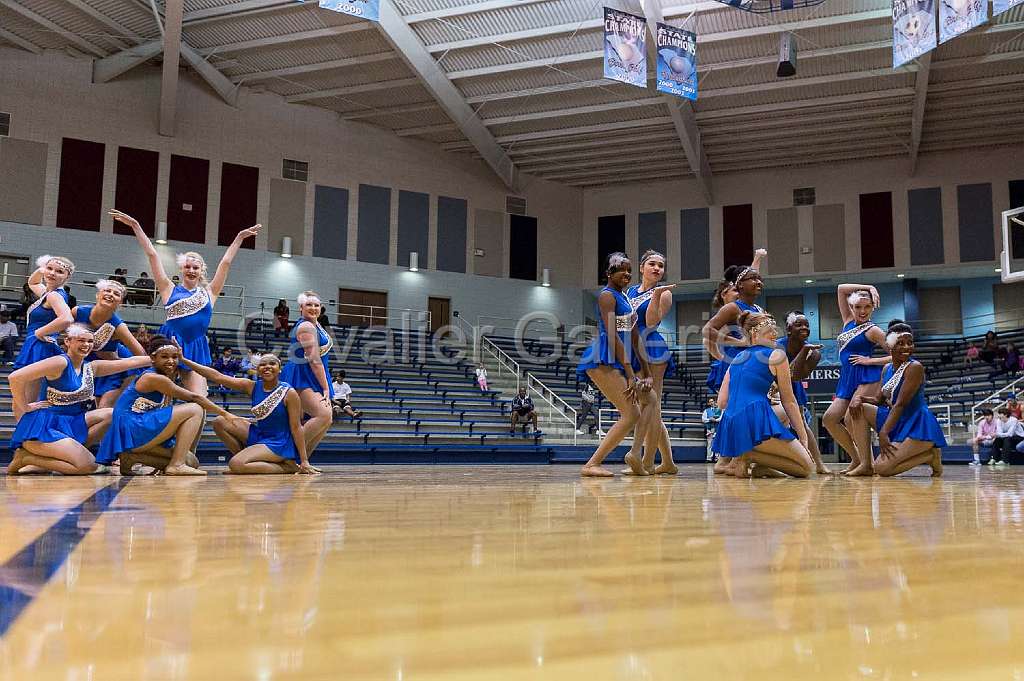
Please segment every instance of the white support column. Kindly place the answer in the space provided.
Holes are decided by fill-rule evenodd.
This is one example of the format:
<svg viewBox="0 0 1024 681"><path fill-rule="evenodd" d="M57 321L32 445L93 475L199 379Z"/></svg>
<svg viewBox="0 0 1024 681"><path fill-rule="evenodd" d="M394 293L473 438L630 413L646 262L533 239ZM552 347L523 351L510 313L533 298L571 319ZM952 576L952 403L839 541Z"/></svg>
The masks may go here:
<svg viewBox="0 0 1024 681"><path fill-rule="evenodd" d="M179 61L181 42L181 34L184 0L167 0L165 4L165 15L162 78L161 83L161 95L159 119L159 134L165 136L174 136L176 111Z"/></svg>
<svg viewBox="0 0 1024 681"><path fill-rule="evenodd" d="M930 51L919 58L919 68L916 75L914 104L912 116L912 123L910 153L910 175L913 176L916 172L919 149L923 130L923 122L925 113L930 75L931 59Z"/></svg>

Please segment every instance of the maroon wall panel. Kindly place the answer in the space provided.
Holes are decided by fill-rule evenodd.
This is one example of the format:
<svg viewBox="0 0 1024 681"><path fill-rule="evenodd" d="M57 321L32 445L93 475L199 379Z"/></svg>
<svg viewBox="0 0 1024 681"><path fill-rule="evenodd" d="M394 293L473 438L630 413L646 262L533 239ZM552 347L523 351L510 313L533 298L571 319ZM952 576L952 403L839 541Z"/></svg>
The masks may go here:
<svg viewBox="0 0 1024 681"><path fill-rule="evenodd" d="M209 161L205 159L171 155L167 218L169 239L190 242L203 243L205 238L209 167Z"/></svg>
<svg viewBox="0 0 1024 681"><path fill-rule="evenodd" d="M723 242L724 266L737 265L749 265L753 257L753 212L751 204L723 206ZM712 274L717 276L717 272Z"/></svg>
<svg viewBox="0 0 1024 681"><path fill-rule="evenodd" d="M100 143L64 138L62 144L59 178L59 188L56 226L59 227L99 232L101 219L105 144Z"/></svg>
<svg viewBox="0 0 1024 681"><path fill-rule="evenodd" d="M222 168L218 231L218 243L223 246L230 245L239 231L256 223L257 219L257 201L259 172L258 168L228 163L223 163ZM253 249L255 239L249 239L241 247Z"/></svg>
<svg viewBox="0 0 1024 681"><path fill-rule="evenodd" d="M115 199L115 208L130 215L138 220L147 234L152 237L155 229L157 190L159 166L159 152L119 146L117 165ZM132 229L113 220L113 230L115 234L133 234Z"/></svg>
<svg viewBox="0 0 1024 681"><path fill-rule="evenodd" d="M862 268L882 268L894 266L893 233L893 219L892 196L890 192L860 194L859 200L860 212L860 226L862 261Z"/></svg>

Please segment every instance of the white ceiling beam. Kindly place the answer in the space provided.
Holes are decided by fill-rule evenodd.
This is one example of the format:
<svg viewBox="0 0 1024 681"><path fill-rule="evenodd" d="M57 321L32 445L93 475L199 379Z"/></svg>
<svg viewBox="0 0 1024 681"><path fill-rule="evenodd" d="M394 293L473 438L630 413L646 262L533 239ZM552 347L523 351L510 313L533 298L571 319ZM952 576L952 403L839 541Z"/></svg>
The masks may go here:
<svg viewBox="0 0 1024 681"><path fill-rule="evenodd" d="M224 101L231 106L236 106L240 86L235 84L186 43L182 42L180 46L181 56L185 59L207 84L211 86Z"/></svg>
<svg viewBox="0 0 1024 681"><path fill-rule="evenodd" d="M230 18L263 11L287 8L293 8L301 3L294 0L244 0L239 2L191 11L185 14L183 22L185 26L197 25L209 21ZM316 6L317 3L313 0L310 4Z"/></svg>
<svg viewBox="0 0 1024 681"><path fill-rule="evenodd" d="M625 156L622 148L618 148L608 153L588 155L574 155L571 160L544 159L544 163L538 162L529 163L522 161L516 161L524 172L537 173L592 167L596 164L603 166L609 163L609 157L612 162L630 158L632 163L640 163L651 160L642 154L649 153L658 153L658 160L672 158L682 163L686 161L685 156L681 154L677 144L670 145L658 145L630 148L629 153L633 156Z"/></svg>
<svg viewBox="0 0 1024 681"><path fill-rule="evenodd" d="M594 148L606 149L611 145L620 145L644 142L661 141L667 143L675 140L675 133L669 121L661 126L646 128L642 132L617 135L612 139L601 137L576 140L553 144L541 142L534 146L528 144L516 144L508 152L514 157L535 156L564 151L576 151Z"/></svg>
<svg viewBox="0 0 1024 681"><path fill-rule="evenodd" d="M599 124L508 135L498 137L497 141L502 144L533 140L547 139L608 132L633 128L660 125L673 124L671 116L662 116L653 118Z"/></svg>
<svg viewBox="0 0 1024 681"><path fill-rule="evenodd" d="M349 112L338 113L341 120L357 120L365 118L371 118L395 116L399 116L411 113L438 109L439 105L434 101L420 103L388 107L368 107Z"/></svg>
<svg viewBox="0 0 1024 681"><path fill-rule="evenodd" d="M102 24L112 31L112 35L106 36L106 38L123 49L129 45L118 38L128 38L136 42L140 42L144 39L130 29L104 14L82 0L64 0L76 9L87 15L95 21Z"/></svg>
<svg viewBox="0 0 1024 681"><path fill-rule="evenodd" d="M1024 81L1024 72L1005 76L968 79L939 83L931 84L929 90L929 94L952 91L957 92L969 89L976 89L988 87L997 87L1009 85L1016 85Z"/></svg>
<svg viewBox="0 0 1024 681"><path fill-rule="evenodd" d="M286 96L286 102L294 103L347 95L391 89L416 85L420 82L417 78L402 78L333 88L317 90Z"/></svg>
<svg viewBox="0 0 1024 681"><path fill-rule="evenodd" d="M355 23L279 35L203 48L196 50L205 57L212 54L224 54L259 48L276 46L311 40L336 37L341 35L373 29L373 25L370 21Z"/></svg>
<svg viewBox="0 0 1024 681"><path fill-rule="evenodd" d="M1 38L23 49L36 54L41 54L43 49L20 36L0 27L0 38Z"/></svg>
<svg viewBox="0 0 1024 681"><path fill-rule="evenodd" d="M466 101L470 104L480 104L489 102L551 94L582 89L601 87L615 87L615 82L602 79L585 81L577 81L516 91L505 91L482 95L467 97Z"/></svg>
<svg viewBox="0 0 1024 681"><path fill-rule="evenodd" d="M672 160L644 165L639 165L634 162L624 164L608 165L588 170L548 173L543 176L553 179L564 179L590 177L603 177L603 176L628 174L632 171L641 172L664 170L670 171L679 170L688 174L689 170L684 157L677 160Z"/></svg>
<svg viewBox="0 0 1024 681"><path fill-rule="evenodd" d="M245 83L279 77L287 77L324 71L387 61L398 59L399 55L393 52L387 52L340 59L317 63L300 65L232 76L231 80L236 83Z"/></svg>
<svg viewBox="0 0 1024 681"><path fill-rule="evenodd" d="M665 170L655 173L646 173L630 174L629 179L631 183L646 180L662 181L687 179L688 169L681 168L677 171L669 170ZM592 178L588 179L564 181L563 184L582 188L599 187L613 184L618 185L622 185L622 174L613 176L609 176L602 178Z"/></svg>
<svg viewBox="0 0 1024 681"><path fill-rule="evenodd" d="M931 52L921 56L918 60L919 67L916 75L915 86L915 93L911 123L911 138L909 154L910 170L910 176L913 176L916 172L918 154L922 135L929 83L931 59Z"/></svg>
<svg viewBox="0 0 1024 681"><path fill-rule="evenodd" d="M664 104L664 100L660 97L648 97L636 100L630 100L544 111L526 113L506 116L499 116L482 119L485 125L494 126L515 123L535 121L568 116L584 115L594 113L649 106L655 106Z"/></svg>
<svg viewBox="0 0 1024 681"><path fill-rule="evenodd" d="M549 67L587 61L592 61L603 58L604 50L595 50L582 53L571 53L552 58L548 57L483 67L446 72L450 80L457 80L515 72L525 70Z"/></svg>
<svg viewBox="0 0 1024 681"><path fill-rule="evenodd" d="M19 14L23 17L42 27L59 35L66 40L85 51L98 57L103 57L107 54L104 50L73 33L65 29L49 19L25 7L14 0L0 0L0 5L5 7Z"/></svg>
<svg viewBox="0 0 1024 681"><path fill-rule="evenodd" d="M394 130L396 136L407 137L424 135L459 130L459 126L453 123L439 124Z"/></svg>
<svg viewBox="0 0 1024 681"><path fill-rule="evenodd" d="M175 132L175 125L181 42L182 21L184 0L166 0L165 4L163 36L164 36L160 107L159 112L159 134L165 136L173 136Z"/></svg>
<svg viewBox="0 0 1024 681"><path fill-rule="evenodd" d="M711 148L765 140L786 139L796 137L805 138L808 134L808 129L804 125L830 123L828 119L807 120L799 119L791 119L783 121L779 121L773 126L763 126L759 128L748 128L741 126L730 130L727 126L714 131L705 130L704 142L707 147ZM880 114L872 114L859 120L833 121L827 127L829 134L859 130L877 131L882 128L906 128L904 117L909 117L910 110L905 108L892 110L899 115L874 118Z"/></svg>
<svg viewBox="0 0 1024 681"><path fill-rule="evenodd" d="M824 154L843 151L855 151L863 149L890 149L895 148L900 155L905 154L905 145L895 145L891 139L883 140L857 140L832 144L819 142L808 146L804 145L800 146L788 145L772 148L746 150L740 153L728 154L716 154L713 160L715 165L749 159L783 161L792 158L798 158L802 157L813 158L816 151Z"/></svg>
<svg viewBox="0 0 1024 681"><path fill-rule="evenodd" d="M456 123L462 133L473 145L500 180L511 190L518 191L519 185L518 172L512 160L505 152L430 54L418 36L398 11L391 0L381 0L379 29L422 82L423 86L432 94L452 121Z"/></svg>
<svg viewBox="0 0 1024 681"><path fill-rule="evenodd" d="M825 85L839 82L859 80L874 78L888 78L893 76L916 71L917 65L907 65L898 70L884 68L863 70L819 76L800 78L790 78L742 86L707 89L700 92L701 99L729 96L771 91L815 85Z"/></svg>
<svg viewBox="0 0 1024 681"><path fill-rule="evenodd" d="M155 40L135 46L105 58L94 60L93 65L93 83L105 83L160 54L163 50L163 40Z"/></svg>
<svg viewBox="0 0 1024 681"><path fill-rule="evenodd" d="M796 167L808 165L817 165L837 161L851 161L902 155L902 150L883 147L873 149L865 149L865 153L848 152L816 157L808 157L806 161L799 159L794 159L785 163L785 167ZM731 172L745 172L753 169L776 168L781 164L776 160L763 160L752 158L736 162L715 164L716 172L721 174Z"/></svg>
<svg viewBox="0 0 1024 681"><path fill-rule="evenodd" d="M487 11L505 9L511 7L523 6L543 2L549 2L553 0L488 0L483 2L468 4L406 15L404 18L407 24L414 24L437 19L444 19Z"/></svg>
<svg viewBox="0 0 1024 681"><path fill-rule="evenodd" d="M809 108L814 108L847 104L860 105L868 101L901 97L912 97L915 89L909 88L894 88L872 92L814 98L808 98L783 102L742 107L724 107L720 109L702 111L697 113L698 121L712 120L722 118L734 118L738 116L746 116Z"/></svg>

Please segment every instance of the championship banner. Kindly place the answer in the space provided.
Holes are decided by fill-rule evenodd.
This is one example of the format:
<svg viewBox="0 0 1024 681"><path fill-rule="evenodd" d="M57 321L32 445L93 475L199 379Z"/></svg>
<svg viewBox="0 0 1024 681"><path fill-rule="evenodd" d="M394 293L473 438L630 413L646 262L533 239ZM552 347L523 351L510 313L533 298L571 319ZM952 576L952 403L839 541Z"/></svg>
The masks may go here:
<svg viewBox="0 0 1024 681"><path fill-rule="evenodd" d="M939 42L944 43L965 32L987 21L988 17L988 0L942 0L939 7Z"/></svg>
<svg viewBox="0 0 1024 681"><path fill-rule="evenodd" d="M993 0L993 17L997 16L1002 13L1016 6L1024 4L1024 0Z"/></svg>
<svg viewBox="0 0 1024 681"><path fill-rule="evenodd" d="M656 26L657 61L656 66L657 91L689 99L696 100L698 83L696 61L697 37L695 33L658 22Z"/></svg>
<svg viewBox="0 0 1024 681"><path fill-rule="evenodd" d="M647 81L646 56L646 19L610 8L604 7L604 77L646 89Z"/></svg>
<svg viewBox="0 0 1024 681"><path fill-rule="evenodd" d="M379 6L380 0L319 0L319 7L325 9L341 13L376 22L379 22Z"/></svg>
<svg viewBox="0 0 1024 681"><path fill-rule="evenodd" d="M893 22L893 68L898 67L921 56L937 46L937 36L935 28L935 0L893 0L892 8Z"/></svg>

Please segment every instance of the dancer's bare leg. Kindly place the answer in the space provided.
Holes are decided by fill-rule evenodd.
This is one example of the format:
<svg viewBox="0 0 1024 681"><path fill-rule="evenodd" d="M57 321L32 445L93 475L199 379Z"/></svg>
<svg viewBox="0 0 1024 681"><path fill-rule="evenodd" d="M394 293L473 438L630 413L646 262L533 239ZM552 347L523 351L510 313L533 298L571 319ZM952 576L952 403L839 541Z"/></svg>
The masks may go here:
<svg viewBox="0 0 1024 681"><path fill-rule="evenodd" d="M607 432L592 456L582 469L582 475L594 477L613 477L613 473L601 467L603 461L635 427L640 417L640 409L626 397L627 383L623 375L610 366L603 365L587 371L590 378L602 393L620 413L620 418Z"/></svg>
<svg viewBox="0 0 1024 681"><path fill-rule="evenodd" d="M86 425L88 430L88 434L86 446L91 446L97 444L102 438L111 423L113 410L109 408L98 408L85 414Z"/></svg>
<svg viewBox="0 0 1024 681"><path fill-rule="evenodd" d="M275 454L265 445L260 444L248 447L235 454L229 462L229 469L232 474L290 474L298 470L294 463Z"/></svg>
<svg viewBox="0 0 1024 681"><path fill-rule="evenodd" d="M645 459L649 448L651 457L650 462L653 466L653 457L655 448L661 452L661 462L654 470L655 474L674 475L678 473L678 468L674 462L672 448L669 433L663 419L661 411L662 409L661 396L663 396L664 378L668 367L667 363L650 365L653 379L653 389L659 397L657 404L657 411L654 416L648 431L648 436L645 447ZM651 443L652 436L656 436L654 444Z"/></svg>
<svg viewBox="0 0 1024 681"><path fill-rule="evenodd" d="M333 421L333 411L331 405L322 401L323 394L307 388L299 392L302 410L311 417L304 423L303 430L306 441L307 452L312 453L329 429Z"/></svg>
<svg viewBox="0 0 1024 681"><path fill-rule="evenodd" d="M165 468L165 473L169 475L206 475L206 472L192 467L187 464L188 457L192 443L202 429L205 419L205 412L199 404L191 403L174 405L170 421L167 425L155 438L134 450L136 452L145 452L159 447L171 437L175 437L175 442L170 459Z"/></svg>
<svg viewBox="0 0 1024 681"><path fill-rule="evenodd" d="M181 371L181 380L183 387L192 392L208 397L208 383L205 377L193 371Z"/></svg>
<svg viewBox="0 0 1024 681"><path fill-rule="evenodd" d="M847 474L852 476L863 475L873 475L873 460L871 447L870 428L866 411L863 406L857 409L849 409L847 415L847 429L851 434L860 459L860 465L848 471ZM855 395L875 394L877 390L877 384L863 384L857 388Z"/></svg>
<svg viewBox="0 0 1024 681"><path fill-rule="evenodd" d="M215 433L218 437L225 445L232 455L236 454L243 449L248 438L248 425L240 422L228 421L224 416L217 416L212 423L212 427Z"/></svg>
<svg viewBox="0 0 1024 681"><path fill-rule="evenodd" d="M648 393L640 396L640 414L635 429L633 444L624 458L625 462L629 467L631 474L642 476L651 475L653 471L647 469L644 465L641 455L641 449L644 445L645 435L654 422L654 417L656 406L660 401L660 395L653 390Z"/></svg>
<svg viewBox="0 0 1024 681"><path fill-rule="evenodd" d="M897 475L920 465L932 464L937 451L941 457L941 450L936 449L933 442L906 439L896 445L896 451L892 456L879 458L874 467L875 472L880 476L887 477ZM941 458L938 467L938 472L933 466L933 476L941 475Z"/></svg>
<svg viewBox="0 0 1024 681"><path fill-rule="evenodd" d="M29 441L24 443L23 448L28 452L23 458L24 465L35 466L66 475L85 475L92 474L96 469L95 460L92 454L80 443L70 438L66 438L50 443L42 443L38 441Z"/></svg>
<svg viewBox="0 0 1024 681"><path fill-rule="evenodd" d="M844 449L851 458L851 463L843 472L847 472L859 466L861 462L860 457L853 439L843 420L847 413L849 405L849 400L835 398L822 417L823 424L832 437L835 443Z"/></svg>
<svg viewBox="0 0 1024 681"><path fill-rule="evenodd" d="M755 446L754 450L746 453L743 457L758 465L773 469L791 476L803 478L808 477L814 469L814 465L809 454L799 441L793 440L788 441L775 438L771 438Z"/></svg>

